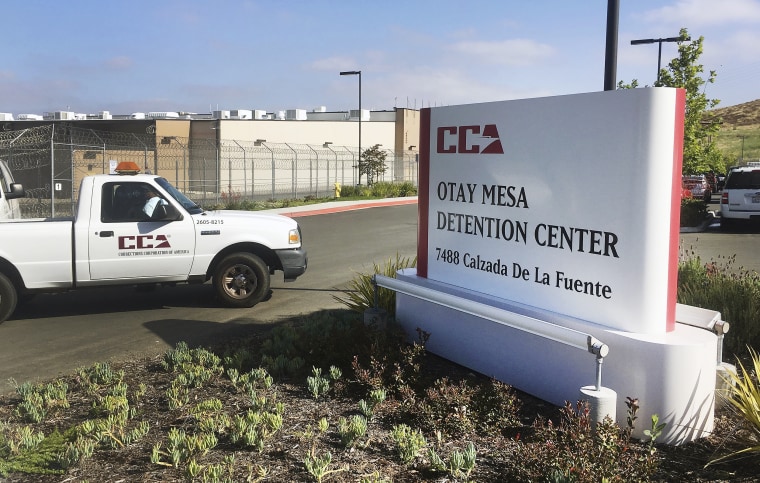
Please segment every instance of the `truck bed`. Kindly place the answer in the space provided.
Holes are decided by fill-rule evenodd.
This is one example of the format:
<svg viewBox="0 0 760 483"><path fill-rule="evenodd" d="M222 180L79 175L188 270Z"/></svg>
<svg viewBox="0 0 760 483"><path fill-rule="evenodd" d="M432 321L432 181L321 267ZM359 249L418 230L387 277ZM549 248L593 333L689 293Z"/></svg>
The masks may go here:
<svg viewBox="0 0 760 483"><path fill-rule="evenodd" d="M0 246L0 259L13 260L15 266L21 274L28 289L57 287L64 288L72 286L72 218L42 219L4 220L0 223L0 235L2 239Z"/></svg>

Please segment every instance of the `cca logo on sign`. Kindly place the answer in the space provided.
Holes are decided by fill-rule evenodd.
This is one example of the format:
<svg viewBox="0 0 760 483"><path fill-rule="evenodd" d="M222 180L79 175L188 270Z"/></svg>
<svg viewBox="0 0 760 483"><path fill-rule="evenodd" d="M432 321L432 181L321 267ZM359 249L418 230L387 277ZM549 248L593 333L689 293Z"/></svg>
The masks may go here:
<svg viewBox="0 0 760 483"><path fill-rule="evenodd" d="M119 249L141 249L164 248L170 248L170 244L166 236L166 235L140 235L136 236L120 236L118 239Z"/></svg>
<svg viewBox="0 0 760 483"><path fill-rule="evenodd" d="M462 126L451 126L439 127L437 130L437 153L495 154L504 154L497 127L495 124L488 124L483 127L481 135L481 126L476 125ZM482 150L480 144L474 143L478 140L489 142Z"/></svg>

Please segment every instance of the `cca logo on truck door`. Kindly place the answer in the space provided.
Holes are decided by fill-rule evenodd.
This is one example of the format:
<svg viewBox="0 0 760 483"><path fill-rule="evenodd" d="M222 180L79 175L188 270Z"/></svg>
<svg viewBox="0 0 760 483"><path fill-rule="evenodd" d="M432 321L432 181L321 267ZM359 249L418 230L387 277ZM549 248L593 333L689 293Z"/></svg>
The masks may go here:
<svg viewBox="0 0 760 483"><path fill-rule="evenodd" d="M142 249L165 248L170 248L171 246L166 236L166 235L135 235L131 236L120 236L118 239L119 250L130 249Z"/></svg>

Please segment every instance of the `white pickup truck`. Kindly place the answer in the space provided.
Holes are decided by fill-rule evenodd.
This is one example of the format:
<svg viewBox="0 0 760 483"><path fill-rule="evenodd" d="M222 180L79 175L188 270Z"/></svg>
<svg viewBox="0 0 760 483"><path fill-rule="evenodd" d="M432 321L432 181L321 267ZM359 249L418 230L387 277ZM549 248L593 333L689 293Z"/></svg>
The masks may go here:
<svg viewBox="0 0 760 483"><path fill-rule="evenodd" d="M277 270L283 271L285 281L292 281L307 269L307 253L302 246L300 229L296 221L285 216L243 211L205 211L159 175L135 174L128 175L95 175L82 179L75 218L60 219L0 220L0 323L14 312L18 297L41 292L63 291L93 286L192 283L202 283L211 279L216 293L226 306L250 307L266 298L270 290L270 275Z"/></svg>
<svg viewBox="0 0 760 483"><path fill-rule="evenodd" d="M18 203L18 199L25 195L22 185L15 183L11 172L5 161L0 158L0 220L5 219L12 219L21 217L20 211Z"/></svg>

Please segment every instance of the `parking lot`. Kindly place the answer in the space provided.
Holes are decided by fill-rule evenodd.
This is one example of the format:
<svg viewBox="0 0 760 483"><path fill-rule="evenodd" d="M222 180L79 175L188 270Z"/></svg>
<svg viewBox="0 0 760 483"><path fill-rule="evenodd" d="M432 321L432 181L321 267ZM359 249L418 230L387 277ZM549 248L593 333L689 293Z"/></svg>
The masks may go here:
<svg viewBox="0 0 760 483"><path fill-rule="evenodd" d="M728 230L721 230L719 215L714 222L706 227L704 231L693 233L681 233L681 250L690 253L694 253L704 262L714 261L722 263L734 256L735 260L730 266L737 271L743 269L760 273L760 258L757 254L760 250L760 223L749 223L733 226ZM720 215L719 194L714 194L711 202L708 206L708 210Z"/></svg>

